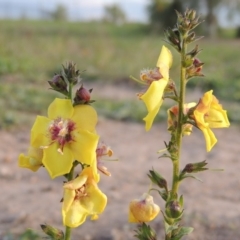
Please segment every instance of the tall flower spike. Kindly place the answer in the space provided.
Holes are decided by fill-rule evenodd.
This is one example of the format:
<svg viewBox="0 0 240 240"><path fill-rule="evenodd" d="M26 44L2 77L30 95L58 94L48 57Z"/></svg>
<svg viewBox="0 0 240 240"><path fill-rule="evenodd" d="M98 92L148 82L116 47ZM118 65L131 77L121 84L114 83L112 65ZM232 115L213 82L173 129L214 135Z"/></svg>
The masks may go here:
<svg viewBox="0 0 240 240"><path fill-rule="evenodd" d="M217 140L214 134L211 129L212 128L222 128L229 127L230 125L227 115L226 110L223 110L222 105L220 105L216 97L212 94L213 90L209 90L211 91L206 92L200 100L195 109L193 113L193 117L199 129L203 132L205 139L207 152L209 152L215 144L216 144Z"/></svg>
<svg viewBox="0 0 240 240"><path fill-rule="evenodd" d="M31 130L31 145L34 147L43 149L43 157L42 162L52 178L69 173L74 160L78 160L79 162L91 165L96 161L96 155L95 150L96 150L99 137L95 132L95 126L97 122L97 113L90 105L78 105L74 107L72 105L71 100L65 99L55 99L50 105L48 109L48 117L38 116Z"/></svg>
<svg viewBox="0 0 240 240"><path fill-rule="evenodd" d="M94 172L91 167L86 167L81 173L78 177L71 181L64 184L63 189L64 187L64 192L62 210L63 223L67 226L73 228L77 227L85 222L87 216L92 216L91 220L96 220L99 214L103 212L105 208L107 203L107 199L106 195L101 192L97 185Z"/></svg>
<svg viewBox="0 0 240 240"><path fill-rule="evenodd" d="M143 100L146 106L148 112L147 116L143 119L146 123L145 127L146 131L150 130L153 122L162 104L163 100L163 96L166 85L167 86L169 79L169 70L172 64L172 55L169 49L164 46L162 47L156 66L158 67L153 71L151 71L147 74L143 74L142 72L140 76L143 81L145 81L150 85L148 89L144 94L140 94L140 99Z"/></svg>

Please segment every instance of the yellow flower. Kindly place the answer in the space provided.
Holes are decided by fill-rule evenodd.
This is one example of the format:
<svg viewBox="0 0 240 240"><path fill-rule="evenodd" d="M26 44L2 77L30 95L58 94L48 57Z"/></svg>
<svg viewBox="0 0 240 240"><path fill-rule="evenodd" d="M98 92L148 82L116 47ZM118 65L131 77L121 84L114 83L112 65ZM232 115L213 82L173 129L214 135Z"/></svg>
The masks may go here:
<svg viewBox="0 0 240 240"><path fill-rule="evenodd" d="M22 153L19 155L18 162L19 167L27 168L35 172L42 166L42 164L43 150L39 148L35 148L30 146L28 151L28 155L26 156L23 154Z"/></svg>
<svg viewBox="0 0 240 240"><path fill-rule="evenodd" d="M144 102L146 106L148 112L147 116L143 119L146 123L145 127L146 131L150 130L150 129L152 125L153 121L157 114L163 101L162 97L166 86L167 86L169 79L169 70L172 64L172 55L169 49L164 46L163 46L160 53L157 63L157 68L153 70L141 72L140 76L142 81L144 81L148 84L150 84L149 88L148 89L144 94L140 94L139 96Z"/></svg>
<svg viewBox="0 0 240 240"><path fill-rule="evenodd" d="M48 117L38 116L31 130L31 145L36 148L43 148L43 157L42 162L52 178L69 173L74 160L78 160L79 162L91 165L96 161L96 150L99 137L95 132L95 128L97 121L97 115L95 109L88 105L78 105L73 107L70 100L62 99L55 99L50 105L48 109Z"/></svg>
<svg viewBox="0 0 240 240"><path fill-rule="evenodd" d="M195 109L193 113L195 121L198 127L203 133L205 138L207 151L210 151L215 144L216 144L217 140L214 134L211 129L212 128L222 128L229 127L230 125L227 115L226 110L223 110L222 105L220 105L216 97L212 94L213 90L209 90L211 91L206 92L200 100Z"/></svg>
<svg viewBox="0 0 240 240"><path fill-rule="evenodd" d="M159 206L155 204L154 204L152 196L146 193L144 193L140 199L136 199L131 201L129 207L129 222L135 223L146 222L152 221L158 214L160 210Z"/></svg>
<svg viewBox="0 0 240 240"><path fill-rule="evenodd" d="M73 228L77 227L85 221L87 216L91 215L91 220L96 220L99 214L103 212L105 208L107 203L107 199L106 195L101 192L97 185L95 175L93 169L90 167L86 167L81 173L78 177L71 181L64 184L63 189L64 187L64 193L62 209L63 223L67 226Z"/></svg>

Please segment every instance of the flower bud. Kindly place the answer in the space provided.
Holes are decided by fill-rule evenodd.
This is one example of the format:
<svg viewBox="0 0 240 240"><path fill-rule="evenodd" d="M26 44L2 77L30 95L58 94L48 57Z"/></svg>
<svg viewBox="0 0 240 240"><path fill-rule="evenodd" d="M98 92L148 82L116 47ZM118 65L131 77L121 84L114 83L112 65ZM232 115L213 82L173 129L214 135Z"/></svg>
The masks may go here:
<svg viewBox="0 0 240 240"><path fill-rule="evenodd" d="M136 199L131 201L129 207L129 222L135 223L138 222L148 222L153 220L158 214L160 210L160 207L153 202L153 197L150 195L146 193L144 193L140 199Z"/></svg>
<svg viewBox="0 0 240 240"><path fill-rule="evenodd" d="M203 63L199 60L200 59L194 58L194 59L193 64L196 70L195 72L200 72L202 68L202 66L205 64Z"/></svg>
<svg viewBox="0 0 240 240"><path fill-rule="evenodd" d="M207 165L206 160L205 161L194 163L190 163L186 165L182 171L182 173L187 173L198 172L208 170L208 168L204 167Z"/></svg>
<svg viewBox="0 0 240 240"><path fill-rule="evenodd" d="M169 202L168 202L166 206L166 211L165 209L166 215L170 218L176 218L180 217L183 211L181 206L179 202L177 200L173 200Z"/></svg>
<svg viewBox="0 0 240 240"><path fill-rule="evenodd" d="M51 79L53 80L48 81L49 85L53 88L52 89L61 93L66 94L68 92L67 89L67 84L64 79L62 75L58 74L57 74Z"/></svg>
<svg viewBox="0 0 240 240"><path fill-rule="evenodd" d="M78 70L76 70L76 64L72 63L74 62L69 62L65 68L63 65L63 73L67 79L69 83L74 84L72 85L76 85L77 84L79 79L80 79L80 71Z"/></svg>
<svg viewBox="0 0 240 240"><path fill-rule="evenodd" d="M63 234L62 230L60 230L49 225L42 224L40 225L44 233L45 233L53 239L58 240L63 240L64 238L64 232Z"/></svg>
<svg viewBox="0 0 240 240"><path fill-rule="evenodd" d="M158 185L161 189L162 188L166 189L166 192L168 192L167 187L167 183L166 179L163 178L160 174L153 170L148 171L151 173L149 174L148 175L148 176L154 184Z"/></svg>
<svg viewBox="0 0 240 240"><path fill-rule="evenodd" d="M74 102L76 104L82 104L89 103L91 98L91 93L92 89L88 90L81 85L81 87L77 90L75 95Z"/></svg>

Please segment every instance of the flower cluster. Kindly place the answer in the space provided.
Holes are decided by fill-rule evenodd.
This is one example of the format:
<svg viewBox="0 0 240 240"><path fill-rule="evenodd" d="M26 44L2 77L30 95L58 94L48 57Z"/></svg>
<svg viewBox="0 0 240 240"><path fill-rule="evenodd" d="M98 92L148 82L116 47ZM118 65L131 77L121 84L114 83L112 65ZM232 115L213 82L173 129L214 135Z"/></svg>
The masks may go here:
<svg viewBox="0 0 240 240"><path fill-rule="evenodd" d="M64 182L63 187L64 192L63 197L62 210L63 224L70 228L74 228L85 222L87 216L91 216L92 221L97 219L99 214L103 212L107 203L107 197L98 187L98 183L100 179L99 172L102 172L108 176L112 175L102 163L102 156L111 156L113 153L109 146L99 143L99 136L96 131L96 125L98 121L97 113L93 107L88 104L93 102L90 98L90 94L92 90L86 90L82 84L76 92L75 96L72 100L72 87L78 83L79 75L79 71L75 69L75 65L69 64L68 68L64 68L64 73L55 75L49 83L53 90L60 92L68 97L65 99L55 98L48 108L48 117L38 115L31 130L30 145L27 155L19 154L18 163L20 167L27 168L35 172L41 167L44 167L52 178L63 176L67 178L67 182ZM74 168L79 164L83 169L74 180Z"/></svg>

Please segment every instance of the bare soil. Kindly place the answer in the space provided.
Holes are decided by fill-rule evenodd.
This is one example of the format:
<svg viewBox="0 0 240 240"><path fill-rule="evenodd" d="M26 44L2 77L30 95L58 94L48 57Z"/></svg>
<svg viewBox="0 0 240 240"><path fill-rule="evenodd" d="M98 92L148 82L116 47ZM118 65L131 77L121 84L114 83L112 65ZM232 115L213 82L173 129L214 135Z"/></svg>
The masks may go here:
<svg viewBox="0 0 240 240"><path fill-rule="evenodd" d="M88 220L81 226L73 230L73 240L116 240L133 239L135 224L128 223L128 204L132 199L140 197L149 187L149 181L147 175L148 170L152 168L159 171L171 185L171 172L172 168L170 159L157 158L160 156L156 152L164 147L164 141L170 140L165 123L154 125L150 132L145 133L144 124L115 121L100 117L98 127L98 132L105 143L111 146L114 152L114 158L118 158L119 162L107 162L107 166L111 173L111 177L101 176L100 187L108 197L108 206L97 222ZM212 169L224 169L224 171L207 171L196 175L204 181L202 182L189 178L182 182L180 193L184 195L185 207L185 213L183 221L183 225L195 227L194 232L185 239L192 240L240 240L240 159L239 138L240 126L232 126L227 129L218 129L214 130L219 141L210 153L206 153L204 139L201 132L195 129L191 136L184 137L181 164L182 169L187 163L201 161L206 159ZM34 229L37 233L41 233L40 224L47 223L65 230L62 226L61 213L62 184L65 179L59 178L51 180L43 167L36 173L17 167L17 160L19 153L27 151L30 129L20 130L14 129L10 131L0 131L0 184L1 188L0 203L0 239L3 240L5 235L9 232L16 234L22 233L28 228ZM163 230L162 217L160 214L151 224L157 231L159 239L163 239ZM153 193L156 202L164 209L164 203L159 196ZM114 95L111 89L110 94Z"/></svg>

